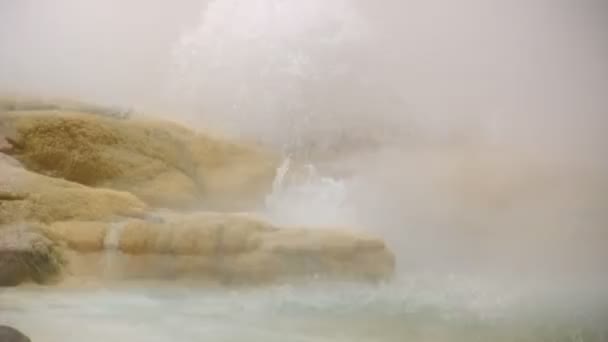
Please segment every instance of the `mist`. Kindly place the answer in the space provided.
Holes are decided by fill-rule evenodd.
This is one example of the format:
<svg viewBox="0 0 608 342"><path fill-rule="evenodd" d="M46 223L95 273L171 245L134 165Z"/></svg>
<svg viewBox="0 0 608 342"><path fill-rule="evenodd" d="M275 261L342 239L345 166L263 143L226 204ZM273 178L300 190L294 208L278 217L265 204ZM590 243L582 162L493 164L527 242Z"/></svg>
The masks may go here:
<svg viewBox="0 0 608 342"><path fill-rule="evenodd" d="M303 163L313 163L319 173L335 181L341 195L330 205L314 207L317 196L294 199L287 193L279 220L297 224L342 225L371 231L384 237L398 256L401 268L497 268L510 272L549 270L604 273L608 238L608 190L606 146L608 123L608 8L604 1L450 1L278 0L143 1L93 0L19 1L0 1L0 93L66 97L132 108L203 129L213 129L268 146Z"/></svg>

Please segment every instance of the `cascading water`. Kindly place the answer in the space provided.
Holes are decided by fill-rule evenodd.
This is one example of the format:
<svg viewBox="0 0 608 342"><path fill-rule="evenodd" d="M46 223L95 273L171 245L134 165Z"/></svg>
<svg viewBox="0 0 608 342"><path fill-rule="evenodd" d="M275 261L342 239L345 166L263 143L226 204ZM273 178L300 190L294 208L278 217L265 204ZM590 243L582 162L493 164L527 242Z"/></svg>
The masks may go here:
<svg viewBox="0 0 608 342"><path fill-rule="evenodd" d="M117 277L121 275L121 260L122 253L120 250L120 241L123 230L127 222L125 221L118 221L110 224L105 237L103 246L104 248L102 261L103 263L102 268L104 277L109 278Z"/></svg>

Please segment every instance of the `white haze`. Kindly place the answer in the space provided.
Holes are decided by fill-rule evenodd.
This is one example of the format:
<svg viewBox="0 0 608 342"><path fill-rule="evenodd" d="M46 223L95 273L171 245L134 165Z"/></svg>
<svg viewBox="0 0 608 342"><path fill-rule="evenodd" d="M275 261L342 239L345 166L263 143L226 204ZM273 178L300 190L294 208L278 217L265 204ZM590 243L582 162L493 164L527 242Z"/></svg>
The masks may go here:
<svg viewBox="0 0 608 342"><path fill-rule="evenodd" d="M486 264L510 271L563 268L601 272L608 236L608 186L605 151L608 123L608 7L602 0L560 1L528 0L401 1L337 0L217 0L207 1L79 0L0 0L0 92L75 97L102 103L136 107L200 127L212 127L243 138L258 141L317 165L319 172L328 172L330 192L338 185L338 206L320 205L316 196L301 198L283 197L285 211L292 201L298 208L281 220L358 226L385 237L398 256L402 267L450 267Z"/></svg>

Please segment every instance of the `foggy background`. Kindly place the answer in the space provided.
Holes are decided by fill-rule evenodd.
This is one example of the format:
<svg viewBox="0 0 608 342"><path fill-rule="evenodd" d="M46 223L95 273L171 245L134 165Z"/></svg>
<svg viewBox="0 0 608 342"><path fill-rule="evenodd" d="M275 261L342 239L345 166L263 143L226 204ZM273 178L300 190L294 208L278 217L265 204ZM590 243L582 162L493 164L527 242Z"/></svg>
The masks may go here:
<svg viewBox="0 0 608 342"><path fill-rule="evenodd" d="M146 1L142 0L0 0L0 92L78 98L106 104L128 106L201 127L212 127L243 138L255 140L312 162L316 153L330 156L335 174L347 174L345 199L319 213L302 204L316 222L362 226L386 237L404 265L415 267L461 262L465 267L482 262L518 269L528 267L605 270L607 230L606 130L608 126L608 7L606 1L480 0L445 1L281 0Z"/></svg>

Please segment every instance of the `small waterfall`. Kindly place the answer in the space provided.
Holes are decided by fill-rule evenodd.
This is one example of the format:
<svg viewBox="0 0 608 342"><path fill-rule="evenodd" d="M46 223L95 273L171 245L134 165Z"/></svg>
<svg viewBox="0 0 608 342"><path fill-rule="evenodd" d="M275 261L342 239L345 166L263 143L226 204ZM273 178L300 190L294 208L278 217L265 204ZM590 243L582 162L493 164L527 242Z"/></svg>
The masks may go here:
<svg viewBox="0 0 608 342"><path fill-rule="evenodd" d="M122 233L126 224L126 221L120 221L111 223L104 239L104 247L102 263L103 275L109 278L115 277L121 275L121 263L120 258L123 254L120 250L120 241Z"/></svg>
<svg viewBox="0 0 608 342"><path fill-rule="evenodd" d="M290 165L291 161L290 157L286 157L281 164L277 169L275 177L272 184L272 193L266 197L266 207L270 207L274 205L273 201L277 198L275 195L279 193L284 186L285 178L289 170Z"/></svg>

